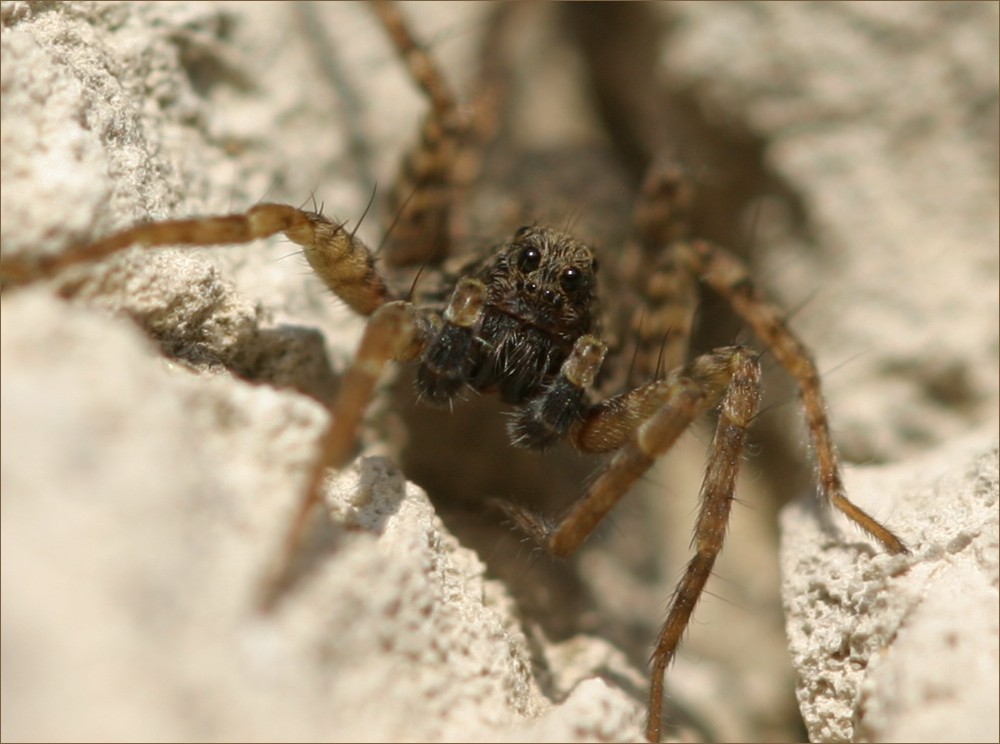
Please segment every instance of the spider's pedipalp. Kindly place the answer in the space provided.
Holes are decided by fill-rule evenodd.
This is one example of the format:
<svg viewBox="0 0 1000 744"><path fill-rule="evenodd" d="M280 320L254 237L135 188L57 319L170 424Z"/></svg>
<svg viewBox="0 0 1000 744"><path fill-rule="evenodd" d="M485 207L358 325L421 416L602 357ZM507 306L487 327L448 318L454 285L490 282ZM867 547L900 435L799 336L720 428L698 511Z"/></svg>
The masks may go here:
<svg viewBox="0 0 1000 744"><path fill-rule="evenodd" d="M469 361L472 357L476 328L481 323L486 299L486 287L479 279L463 278L458 284L444 313L444 322L440 330L429 343L417 373L417 387L421 395L431 404L442 405L448 404L459 392L467 380L469 372Z"/></svg>
<svg viewBox="0 0 1000 744"><path fill-rule="evenodd" d="M570 355L563 364L558 375L542 389L539 395L517 410L508 426L511 442L516 446L540 450L550 446L563 439L573 425L581 419L587 407L586 396L588 389L592 386L607 351L607 346L595 337L589 335L578 338Z"/></svg>

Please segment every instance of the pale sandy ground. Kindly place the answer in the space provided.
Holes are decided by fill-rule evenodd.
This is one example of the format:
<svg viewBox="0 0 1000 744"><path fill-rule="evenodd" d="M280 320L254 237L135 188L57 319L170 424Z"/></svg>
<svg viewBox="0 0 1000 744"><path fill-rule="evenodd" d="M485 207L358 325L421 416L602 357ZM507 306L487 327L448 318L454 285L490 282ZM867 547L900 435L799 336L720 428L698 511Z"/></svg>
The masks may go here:
<svg viewBox="0 0 1000 744"><path fill-rule="evenodd" d="M362 325L327 296L284 240L238 248L133 254L72 278L68 303L49 285L2 294L2 735L4 739L637 740L646 685L643 661L685 556L707 433L699 431L616 513L614 527L569 567L554 567L514 541L491 537L459 543L399 465L399 421L390 415L366 434L366 456L332 482L333 551L274 617L262 619L249 610L254 588L279 540L325 414L313 397L328 397ZM780 373L768 368L769 410L746 468L729 543L676 664L667 677L675 737L727 740L998 740L997 380L998 376L998 16L996 4L710 4L665 6L672 26L652 75L721 131L752 140L759 164L780 186L737 215L763 285L789 307L827 375L830 406L852 497L894 527L914 547L911 558L886 557L841 520L822 520L814 507L802 426ZM332 215L356 219L376 182L386 184L422 105L364 7L349 5L4 3L2 7L2 247L5 252L56 250L142 219L230 211L264 198L299 204L314 193ZM459 78L481 29L482 5L417 8L421 31ZM504 450L424 444L431 459L505 464ZM575 103L552 72L531 68L548 105ZM525 44L544 35L554 19L541 7L524 25ZM786 501L780 543L773 511ZM734 178L723 161L708 178ZM374 218L363 227L374 243L379 232ZM544 140L544 125L523 130Z"/></svg>

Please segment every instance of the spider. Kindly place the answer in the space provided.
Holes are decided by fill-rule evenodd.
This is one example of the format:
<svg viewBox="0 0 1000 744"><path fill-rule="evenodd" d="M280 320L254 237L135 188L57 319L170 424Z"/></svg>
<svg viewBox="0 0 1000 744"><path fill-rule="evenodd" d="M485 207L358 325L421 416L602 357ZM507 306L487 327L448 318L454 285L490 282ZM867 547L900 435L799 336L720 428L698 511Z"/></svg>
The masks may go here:
<svg viewBox="0 0 1000 744"><path fill-rule="evenodd" d="M47 278L74 264L96 261L131 246L206 245L244 242L281 233L300 246L316 275L350 308L369 319L356 354L345 374L280 560L264 583L261 606L272 608L297 576L292 567L317 516L326 472L346 465L354 454L359 427L387 364L414 362L418 393L430 405L452 406L469 390L496 394L514 410L508 429L513 446L542 450L564 440L586 454L610 454L608 462L570 511L554 522L507 502L496 503L524 533L557 557L573 554L653 463L668 450L699 415L718 412L695 530L695 553L675 591L653 652L646 735L651 742L661 738L664 677L723 545L739 465L758 406L761 371L756 353L743 346L722 347L675 366L690 334L695 282L701 281L731 305L798 384L815 453L821 496L893 553L908 552L898 537L847 499L817 371L807 348L789 330L779 309L756 289L741 261L721 247L686 237L683 224L692 194L681 169L654 163L639 195L633 239L613 266L602 263L594 248L566 231L541 224L524 224L484 256L456 265L450 259L455 224L461 220L461 186L475 174L502 95L502 76L488 77L474 105L463 108L394 5L376 3L373 7L415 81L431 103L419 146L405 162L400 179L387 201L396 221L378 258L348 227L314 211L264 202L241 214L144 224L41 260L2 259L0 277L6 286ZM402 290L383 274L415 265L428 274ZM617 308L609 309L598 301L607 274L622 288ZM625 376L609 373L604 363L609 354L635 361ZM624 392L600 394L605 388L624 382ZM666 372L658 359L672 362ZM627 328L614 334L612 323Z"/></svg>

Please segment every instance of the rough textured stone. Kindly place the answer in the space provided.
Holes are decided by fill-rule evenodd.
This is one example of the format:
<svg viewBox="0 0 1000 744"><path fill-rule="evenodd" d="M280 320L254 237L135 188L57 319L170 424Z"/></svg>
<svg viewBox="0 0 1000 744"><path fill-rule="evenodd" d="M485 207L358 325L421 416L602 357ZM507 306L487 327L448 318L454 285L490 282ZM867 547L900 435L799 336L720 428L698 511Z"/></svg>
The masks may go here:
<svg viewBox="0 0 1000 744"><path fill-rule="evenodd" d="M783 513L783 587L793 662L800 671L799 700L813 741L995 740L998 736L1000 651L998 584L998 467L995 431L984 430L944 445L933 455L852 473L847 485L860 502L873 508L909 537L913 557L879 555L860 543L841 519L831 533L824 531L812 508L800 504Z"/></svg>

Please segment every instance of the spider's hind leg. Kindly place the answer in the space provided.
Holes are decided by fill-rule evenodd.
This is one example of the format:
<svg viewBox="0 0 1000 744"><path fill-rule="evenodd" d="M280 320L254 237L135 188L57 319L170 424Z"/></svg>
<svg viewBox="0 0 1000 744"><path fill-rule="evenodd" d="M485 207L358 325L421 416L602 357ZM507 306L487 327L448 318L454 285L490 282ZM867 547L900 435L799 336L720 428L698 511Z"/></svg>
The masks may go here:
<svg viewBox="0 0 1000 744"><path fill-rule="evenodd" d="M419 45L399 8L393 3L378 1L371 5L414 80L429 100L430 108L421 126L419 142L403 159L397 179L386 201L386 217L391 226L383 254L384 259L390 267L439 263L450 251L451 217L456 165L462 140L467 136L468 124L445 77L430 54Z"/></svg>
<svg viewBox="0 0 1000 744"><path fill-rule="evenodd" d="M663 371L681 366L687 361L698 301L697 279L684 254L675 249L678 240L686 235L693 193L692 185L681 168L672 162L656 162L649 168L637 197L633 223L633 238L624 248L624 259L611 268L617 275L618 284L628 290L624 297L625 313L621 320L624 330L622 355L633 360L624 386L635 387L659 375Z"/></svg>
<svg viewBox="0 0 1000 744"><path fill-rule="evenodd" d="M509 14L502 8L496 12L486 32L475 88L477 93L470 104L461 104L441 69L413 34L402 10L395 3L379 0L371 5L414 82L428 100L430 107L422 123L418 142L402 161L399 173L385 203L388 234L382 257L389 266L437 265L450 254L464 188L478 176L485 150L495 134L506 91L506 75L500 49Z"/></svg>

